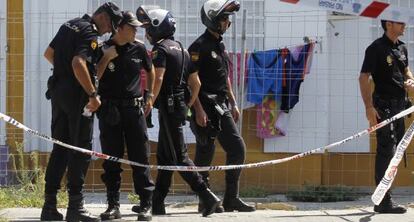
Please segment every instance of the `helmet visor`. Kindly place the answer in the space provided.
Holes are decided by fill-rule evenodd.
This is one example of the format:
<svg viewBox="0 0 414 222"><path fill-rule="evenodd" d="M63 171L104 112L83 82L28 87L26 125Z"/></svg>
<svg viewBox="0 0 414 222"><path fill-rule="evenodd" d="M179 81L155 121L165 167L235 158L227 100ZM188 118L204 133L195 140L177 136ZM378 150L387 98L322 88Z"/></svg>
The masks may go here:
<svg viewBox="0 0 414 222"><path fill-rule="evenodd" d="M233 14L238 11L239 11L240 7L240 3L238 1L230 0L223 5L223 6L219 14L225 14L229 15Z"/></svg>
<svg viewBox="0 0 414 222"><path fill-rule="evenodd" d="M142 23L142 27L147 28L151 25L151 18L150 18L148 13L146 9L143 9L145 8L141 6L137 9L136 14L138 21Z"/></svg>

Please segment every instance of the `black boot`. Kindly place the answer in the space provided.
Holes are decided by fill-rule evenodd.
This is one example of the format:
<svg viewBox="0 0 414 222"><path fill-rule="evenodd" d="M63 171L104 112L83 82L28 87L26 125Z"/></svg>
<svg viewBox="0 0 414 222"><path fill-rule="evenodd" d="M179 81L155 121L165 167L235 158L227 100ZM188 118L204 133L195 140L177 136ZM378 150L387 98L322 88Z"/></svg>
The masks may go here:
<svg viewBox="0 0 414 222"><path fill-rule="evenodd" d="M244 202L239 198L237 197L233 197L235 198L224 198L223 203L223 207L226 212L238 211L239 212L252 212L256 210L254 206L251 206Z"/></svg>
<svg viewBox="0 0 414 222"><path fill-rule="evenodd" d="M226 183L226 187L225 194L223 200L223 207L226 212L238 211L239 212L252 212L256 210L254 206L251 206L244 202L239 198L239 181L237 180L227 180Z"/></svg>
<svg viewBox="0 0 414 222"><path fill-rule="evenodd" d="M137 220L140 221L151 221L152 219L152 204L153 192L151 191L144 191L140 196L140 213L139 211Z"/></svg>
<svg viewBox="0 0 414 222"><path fill-rule="evenodd" d="M205 217L209 215L214 213L216 210L217 206L219 206L220 202L220 200L215 194L210 191L210 189L206 188L206 190L199 192L200 202L202 202L204 206L204 210L202 212L203 217Z"/></svg>
<svg viewBox="0 0 414 222"><path fill-rule="evenodd" d="M100 218L97 217L93 215L84 208L83 203L83 197L82 193L77 195L70 195L69 198L69 205L67 211L66 217L66 221L76 222L80 221L87 222L101 222Z"/></svg>
<svg viewBox="0 0 414 222"><path fill-rule="evenodd" d="M407 209L404 207L395 203L392 199L390 193L386 193L383 200L382 201L379 205L375 205L374 207L374 211L378 213L399 214L403 214L406 213Z"/></svg>
<svg viewBox="0 0 414 222"><path fill-rule="evenodd" d="M56 194L45 194L45 201L42 210L40 220L43 221L61 221L63 220L63 216L62 214L58 212L56 205L57 205L57 201Z"/></svg>
<svg viewBox="0 0 414 222"><path fill-rule="evenodd" d="M204 172L200 172L200 173L202 176L203 180L207 187L208 188L210 189L209 179L210 181L208 174L207 174ZM202 198L200 198L198 206L198 212L201 213L204 211L204 205L201 199ZM219 204L216 208L216 209L214 213L223 213L224 211L223 207Z"/></svg>
<svg viewBox="0 0 414 222"><path fill-rule="evenodd" d="M199 201L198 208L198 212L201 213L204 211L204 205L202 201L201 202L201 198ZM222 213L224 212L224 208L220 205L219 204L216 208L215 212L213 213Z"/></svg>
<svg viewBox="0 0 414 222"><path fill-rule="evenodd" d="M120 193L118 192L109 192L108 191L107 196L108 207L105 212L101 213L100 216L101 220L110 220L119 219L121 218L121 214L119 208L120 207L119 200Z"/></svg>
<svg viewBox="0 0 414 222"><path fill-rule="evenodd" d="M165 215L166 213L165 207L164 200L166 196L166 194L159 192L161 191L155 190L153 194L152 203L152 214L155 215Z"/></svg>

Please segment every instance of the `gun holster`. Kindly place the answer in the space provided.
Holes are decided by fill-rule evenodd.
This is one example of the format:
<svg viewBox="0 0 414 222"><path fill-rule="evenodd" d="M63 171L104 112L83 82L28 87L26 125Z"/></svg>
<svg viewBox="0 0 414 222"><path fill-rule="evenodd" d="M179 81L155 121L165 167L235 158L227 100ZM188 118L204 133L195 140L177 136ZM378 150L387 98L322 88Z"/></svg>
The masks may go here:
<svg viewBox="0 0 414 222"><path fill-rule="evenodd" d="M52 75L48 78L47 85L47 91L45 92L45 96L47 100L50 100L52 97L52 91L55 87L56 83L56 77L53 75Z"/></svg>

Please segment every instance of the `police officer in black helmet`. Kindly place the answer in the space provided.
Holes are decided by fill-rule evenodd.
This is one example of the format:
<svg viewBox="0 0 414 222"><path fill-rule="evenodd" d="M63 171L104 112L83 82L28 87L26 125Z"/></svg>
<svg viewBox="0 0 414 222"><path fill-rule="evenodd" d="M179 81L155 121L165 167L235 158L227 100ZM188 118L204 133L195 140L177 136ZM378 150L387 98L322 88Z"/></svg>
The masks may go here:
<svg viewBox="0 0 414 222"><path fill-rule="evenodd" d="M134 13L124 10L122 20L115 35L101 46L103 55L97 67L99 81L99 93L102 103L98 113L101 145L103 153L120 158L124 157L124 151L126 146L129 160L149 165L150 148L148 139L146 122L144 114L144 108L147 114L152 108L152 95L154 76L154 67L143 42L135 39L137 28L142 25L137 19ZM119 201L122 169L120 163L105 160L103 164L104 172L101 177L106 186L108 206L107 210L100 215L102 220L110 220L122 218L119 209ZM131 165L135 191L140 198L138 221L148 221L152 220L151 211L151 202L154 185L150 175L150 169ZM145 69L147 73L146 99L144 99L141 90L141 80L140 75L141 69Z"/></svg>
<svg viewBox="0 0 414 222"><path fill-rule="evenodd" d="M197 74L194 70L188 53L179 42L175 41L173 37L175 30L175 20L170 12L160 9L146 10L144 6L137 9L137 17L143 24L146 29L146 37L154 47L152 51L156 75L154 87L154 98L156 98L156 106L159 110L159 116L160 126L157 153L157 160L159 165L171 165L194 166L194 164L188 155L187 148L184 142L183 126L187 113L187 107L191 107L196 98L200 87L200 83ZM205 204L205 208L201 215L205 216L215 213L214 212L220 201L207 187L202 179L201 175L196 172L180 172L180 174L187 183L191 186L192 190L198 194ZM154 215L166 215L164 203L164 199L169 191L173 172L171 171L159 170L158 172L154 194L152 211ZM185 100L185 91L187 87L187 82L191 92L191 99Z"/></svg>
<svg viewBox="0 0 414 222"><path fill-rule="evenodd" d="M201 85L199 96L194 105L193 116L191 120L191 127L196 137L196 149L195 164L198 166L207 166L211 164L215 149L214 141L216 137L226 153L227 164L232 165L243 164L245 159L245 153L246 149L245 144L238 131L235 124L238 120L240 115L232 89L228 75L228 57L224 50L224 45L222 41L222 36L230 26L229 16L239 10L240 6L239 2L232 0L208 0L203 5L201 11L201 18L202 22L207 28L204 34L194 41L188 50L200 77ZM239 178L242 170L229 170L225 172L226 187L223 202L223 208L217 208L217 212L228 211L250 212L255 210L255 208L243 202L239 197ZM208 181L209 172L202 172L204 180ZM199 210L204 208L202 200L200 201Z"/></svg>
<svg viewBox="0 0 414 222"><path fill-rule="evenodd" d="M84 108L91 112L97 111L101 103L98 97L95 82L95 66L97 58L97 36L109 32L116 28L122 18L119 8L114 3L105 3L96 10L92 17L86 14L82 17L73 19L63 24L45 52L46 59L54 66L53 75L49 78L48 85L47 98L51 99L52 107L52 119L51 128L53 138L83 148L92 149L93 116L87 115L82 115ZM56 194L59 189L62 178L67 168L67 187L69 195L69 203L66 217L66 221L100 221L100 219L90 214L83 206L83 200L82 189L90 160L90 156L64 148L54 143L45 175L45 201L41 215L41 221L63 220L63 215L56 210Z"/></svg>

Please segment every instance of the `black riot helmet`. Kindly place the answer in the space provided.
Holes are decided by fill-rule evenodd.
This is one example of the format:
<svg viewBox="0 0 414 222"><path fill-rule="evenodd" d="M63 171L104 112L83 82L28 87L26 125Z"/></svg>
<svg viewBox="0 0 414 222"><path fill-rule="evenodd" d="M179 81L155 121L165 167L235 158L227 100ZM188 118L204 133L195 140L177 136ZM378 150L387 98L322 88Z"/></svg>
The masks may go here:
<svg viewBox="0 0 414 222"><path fill-rule="evenodd" d="M201 9L201 19L203 24L209 29L220 34L223 34L225 30L221 30L220 24L219 23L220 21L223 17L231 15L240 10L240 4L238 1L234 0L207 0L203 5Z"/></svg>
<svg viewBox="0 0 414 222"><path fill-rule="evenodd" d="M112 32L114 33L115 29L116 30L123 18L122 13L118 6L114 3L112 2L106 2L100 6L95 12L94 14L98 14L103 12L107 13L110 18L112 25Z"/></svg>
<svg viewBox="0 0 414 222"><path fill-rule="evenodd" d="M145 6L141 6L137 9L136 13L138 20L142 23L142 27L146 29L147 34L151 37L151 44L155 43L162 39L171 37L174 35L176 28L176 21L172 14L168 11L163 9L156 9L146 10Z"/></svg>

